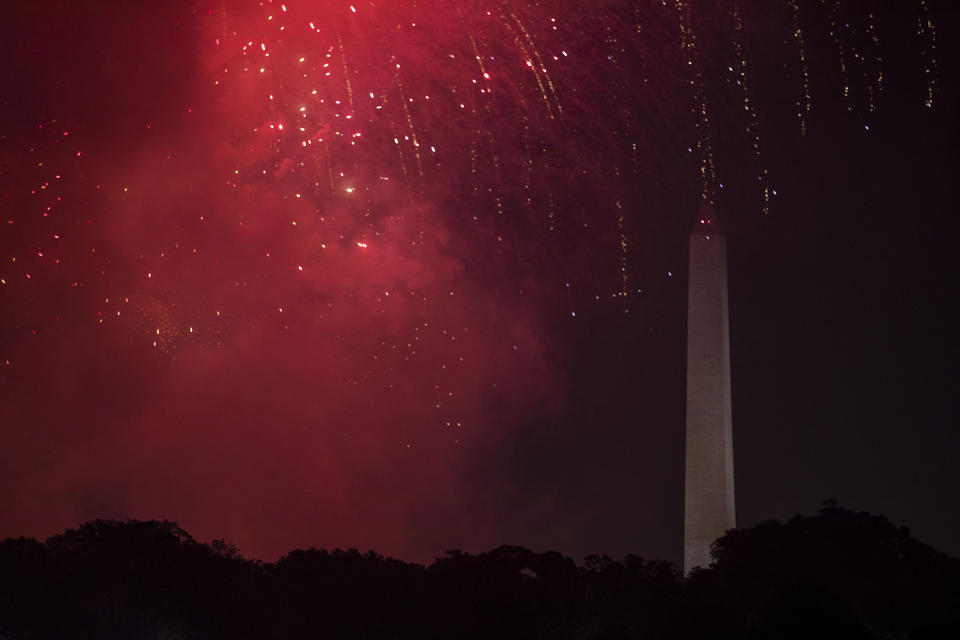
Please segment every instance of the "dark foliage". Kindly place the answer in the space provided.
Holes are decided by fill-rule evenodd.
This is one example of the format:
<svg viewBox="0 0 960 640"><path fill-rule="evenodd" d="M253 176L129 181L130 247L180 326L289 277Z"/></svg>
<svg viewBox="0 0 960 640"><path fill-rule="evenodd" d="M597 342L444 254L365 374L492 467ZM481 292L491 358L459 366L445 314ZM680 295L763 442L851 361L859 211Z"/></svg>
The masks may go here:
<svg viewBox="0 0 960 640"><path fill-rule="evenodd" d="M828 504L816 515L731 531L713 545L714 565L684 578L673 565L628 556L622 563L605 556L589 556L582 567L557 552L538 554L522 547L505 546L477 555L452 550L427 567L354 550L295 550L272 565L246 560L224 540L202 545L172 522L94 521L41 542L21 537L0 542L0 639L67 638L383 638L539 638L611 640L642 638L880 638L928 639L960 636L960 561L937 552L879 516L853 512Z"/></svg>
<svg viewBox="0 0 960 640"><path fill-rule="evenodd" d="M757 638L829 637L844 638L894 637L899 638L960 637L960 560L946 556L913 538L905 527L896 527L881 516L844 510L829 500L815 517L797 516L785 523L770 520L748 529L731 531L713 544L714 563L710 571L691 577L690 584L702 582L735 598L735 607L750 613Z"/></svg>

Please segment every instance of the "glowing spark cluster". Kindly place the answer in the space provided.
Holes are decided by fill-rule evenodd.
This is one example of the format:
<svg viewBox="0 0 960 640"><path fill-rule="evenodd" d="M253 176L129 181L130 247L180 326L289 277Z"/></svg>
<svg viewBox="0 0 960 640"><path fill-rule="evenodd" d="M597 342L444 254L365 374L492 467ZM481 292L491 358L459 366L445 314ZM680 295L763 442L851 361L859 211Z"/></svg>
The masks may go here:
<svg viewBox="0 0 960 640"><path fill-rule="evenodd" d="M869 118L879 111L885 81L880 12L843 16L840 0L823 0L801 19L800 0L777 3L766 18L779 21L787 68L799 68L800 94L780 116L772 93L799 91L770 82L752 47L752 6L733 2L708 8L685 0L619 0L581 8L558 2L319 2L225 2L206 19L201 90L193 102L172 106L180 119L145 118L136 124L134 166L109 166L108 154L88 147L83 128L46 118L28 133L3 139L1 311L11 335L44 337L70 320L120 344L134 344L160 360L209 351L219 354L261 332L313 337L328 362L352 387L379 384L387 399L368 394L381 407L394 395L418 398L444 427L470 425L471 401L496 375L476 376L481 349L497 371L514 366L538 348L526 316L483 324L490 310L525 305L534 297L522 282L551 282L566 322L583 322L591 310L613 303L633 320L641 306L635 296L656 276L642 270L647 219L666 208L662 193L679 200L695 196L723 205L725 181L761 191L760 212L771 210L768 133L782 120L808 134L813 101L811 73L839 75L846 111L862 96ZM925 0L920 0L917 23L928 107L938 92L936 29ZM806 40L827 32L837 55L817 65ZM0 362L17 362L6 343ZM188 128L179 141L169 121ZM374 320L356 330L357 316Z"/></svg>

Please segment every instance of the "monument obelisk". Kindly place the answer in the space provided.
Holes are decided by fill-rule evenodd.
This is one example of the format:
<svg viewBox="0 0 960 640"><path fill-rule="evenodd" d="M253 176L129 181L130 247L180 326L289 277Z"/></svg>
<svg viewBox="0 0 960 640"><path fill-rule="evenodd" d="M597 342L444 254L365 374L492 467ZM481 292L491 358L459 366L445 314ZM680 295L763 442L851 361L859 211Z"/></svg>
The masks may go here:
<svg viewBox="0 0 960 640"><path fill-rule="evenodd" d="M689 239L688 316L686 374L686 407L683 569L685 573L698 566L707 567L710 562L710 544L727 530L735 527L729 328L726 259L726 241L715 211L705 200Z"/></svg>

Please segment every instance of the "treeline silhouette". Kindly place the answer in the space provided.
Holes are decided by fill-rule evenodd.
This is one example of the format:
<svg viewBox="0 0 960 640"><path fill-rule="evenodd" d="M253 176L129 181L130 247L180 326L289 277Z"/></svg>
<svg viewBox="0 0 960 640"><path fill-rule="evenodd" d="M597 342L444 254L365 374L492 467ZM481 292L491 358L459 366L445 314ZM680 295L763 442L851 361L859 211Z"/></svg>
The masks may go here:
<svg viewBox="0 0 960 640"><path fill-rule="evenodd" d="M908 639L960 638L960 561L915 540L905 528L895 526L881 516L853 512L827 502L818 514L731 531L713 544L714 565L684 577L674 565L629 556L622 561L590 555L582 567L557 552L537 553L518 546L502 546L481 555L452 550L427 567L354 550L295 550L274 563L247 560L225 541L201 544L173 522L96 520L42 542L25 537L0 541L0 639L69 638L203 639L207 638L512 639L744 638L754 640L779 638Z"/></svg>

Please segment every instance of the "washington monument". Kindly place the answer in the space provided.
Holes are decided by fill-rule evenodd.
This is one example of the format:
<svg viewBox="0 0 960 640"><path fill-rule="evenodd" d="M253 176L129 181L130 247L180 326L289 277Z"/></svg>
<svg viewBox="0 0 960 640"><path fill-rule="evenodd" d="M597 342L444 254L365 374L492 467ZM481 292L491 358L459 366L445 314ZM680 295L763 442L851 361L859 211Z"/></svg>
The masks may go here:
<svg viewBox="0 0 960 640"><path fill-rule="evenodd" d="M735 525L735 517L728 306L725 238L711 206L705 201L690 236L689 255L688 311L686 378L685 487L684 504L684 542L683 571L688 572L696 566L708 567L710 544Z"/></svg>

